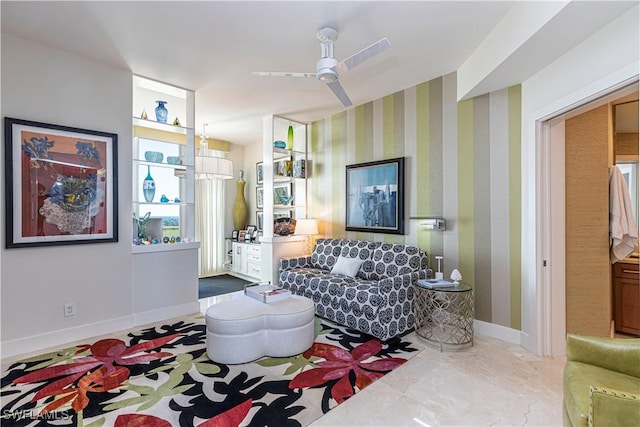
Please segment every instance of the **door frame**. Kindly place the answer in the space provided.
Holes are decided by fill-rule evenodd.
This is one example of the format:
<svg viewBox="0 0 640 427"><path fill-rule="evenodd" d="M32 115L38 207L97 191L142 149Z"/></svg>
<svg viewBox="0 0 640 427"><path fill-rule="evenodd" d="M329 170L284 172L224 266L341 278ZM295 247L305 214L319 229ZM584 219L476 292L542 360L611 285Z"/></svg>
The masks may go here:
<svg viewBox="0 0 640 427"><path fill-rule="evenodd" d="M536 246L536 273L539 285L536 302L537 324L537 353L546 356L564 356L566 352L566 312L565 253L565 213L564 198L565 194L564 133L564 124L565 120L639 90L638 76L634 76L563 107L536 120L536 169L539 173L536 189L536 215L538 219L536 230L538 244Z"/></svg>

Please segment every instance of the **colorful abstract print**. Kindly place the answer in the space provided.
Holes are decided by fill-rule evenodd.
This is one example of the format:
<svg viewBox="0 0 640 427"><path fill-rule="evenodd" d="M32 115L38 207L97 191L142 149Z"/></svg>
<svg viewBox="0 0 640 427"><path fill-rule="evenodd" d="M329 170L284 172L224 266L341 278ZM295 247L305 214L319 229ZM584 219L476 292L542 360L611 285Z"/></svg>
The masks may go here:
<svg viewBox="0 0 640 427"><path fill-rule="evenodd" d="M200 317L147 329L129 334L123 339L111 338L21 360L11 365L2 377L2 426L75 426L104 427L145 426L151 427L190 426L305 426L414 356L420 349L409 341L397 340L388 344L356 331L318 320L316 324L316 338L312 347L302 354L285 358L264 358L251 364L227 365L212 362L206 355L205 329L204 320Z"/></svg>

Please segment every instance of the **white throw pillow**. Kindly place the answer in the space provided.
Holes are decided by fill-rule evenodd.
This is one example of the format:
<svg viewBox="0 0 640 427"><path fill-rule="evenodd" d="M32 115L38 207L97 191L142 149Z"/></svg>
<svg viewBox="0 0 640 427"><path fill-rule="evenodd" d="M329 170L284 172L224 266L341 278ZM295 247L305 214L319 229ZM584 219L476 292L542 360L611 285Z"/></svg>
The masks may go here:
<svg viewBox="0 0 640 427"><path fill-rule="evenodd" d="M337 261L334 265L331 271L332 274L339 274L351 277L355 277L359 269L363 262L363 260L356 258L352 258L340 256Z"/></svg>

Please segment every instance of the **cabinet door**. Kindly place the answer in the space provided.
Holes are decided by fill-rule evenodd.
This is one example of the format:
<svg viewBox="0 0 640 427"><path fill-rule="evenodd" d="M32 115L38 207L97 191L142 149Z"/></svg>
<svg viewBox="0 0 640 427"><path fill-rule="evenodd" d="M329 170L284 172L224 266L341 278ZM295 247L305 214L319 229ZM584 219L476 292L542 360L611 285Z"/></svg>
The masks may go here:
<svg viewBox="0 0 640 427"><path fill-rule="evenodd" d="M233 243L233 271L242 274L247 274L247 253L245 244L237 243Z"/></svg>
<svg viewBox="0 0 640 427"><path fill-rule="evenodd" d="M635 280L626 278L616 278L614 289L615 299L615 316L616 330L621 332L640 335L640 285L637 278Z"/></svg>

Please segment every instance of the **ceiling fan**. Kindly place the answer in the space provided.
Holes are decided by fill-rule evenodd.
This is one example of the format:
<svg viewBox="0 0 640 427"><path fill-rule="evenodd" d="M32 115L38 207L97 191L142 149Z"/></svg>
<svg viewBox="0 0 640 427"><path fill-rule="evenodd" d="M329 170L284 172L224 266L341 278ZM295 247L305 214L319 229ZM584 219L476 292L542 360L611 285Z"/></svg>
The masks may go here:
<svg viewBox="0 0 640 427"><path fill-rule="evenodd" d="M386 49L391 45L388 39L384 38L360 51L340 62L335 59L333 51L333 43L338 37L338 31L331 27L323 27L315 34L321 44L321 57L316 64L316 73L282 72L253 72L254 75L267 76L298 77L314 77L326 84L342 103L346 107L351 106L352 102L339 81L340 75L349 70L355 67Z"/></svg>

